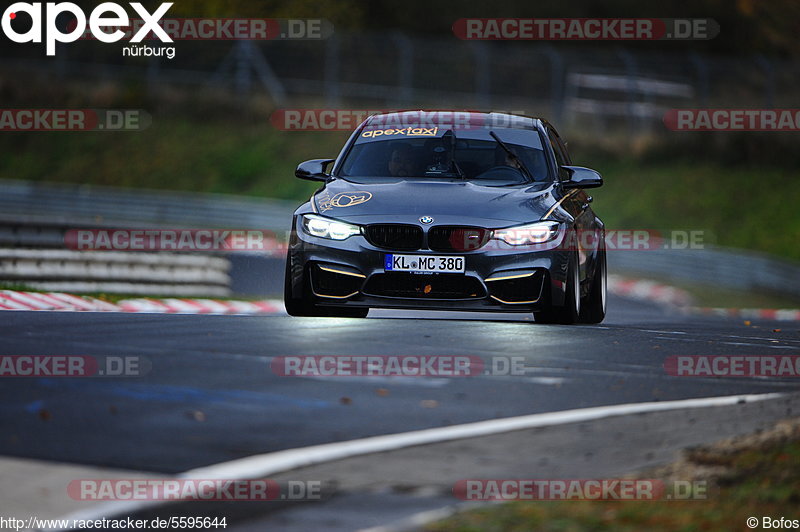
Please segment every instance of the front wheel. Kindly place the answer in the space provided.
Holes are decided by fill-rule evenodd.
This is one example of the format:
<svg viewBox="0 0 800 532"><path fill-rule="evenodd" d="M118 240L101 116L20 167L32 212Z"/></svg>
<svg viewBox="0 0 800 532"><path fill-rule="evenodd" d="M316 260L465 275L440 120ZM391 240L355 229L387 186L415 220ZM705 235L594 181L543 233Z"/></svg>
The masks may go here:
<svg viewBox="0 0 800 532"><path fill-rule="evenodd" d="M303 295L299 298L292 297L292 278L290 261L287 256L284 289L284 304L287 312L290 316L297 317L337 317L366 318L370 308L329 307L322 307L315 305L311 298L310 281L304 272L302 278Z"/></svg>
<svg viewBox="0 0 800 532"><path fill-rule="evenodd" d="M607 269L606 254L605 250L598 250L597 264L595 268L589 293L581 305L580 319L581 323L596 324L600 323L605 319L607 303L606 301L607 295Z"/></svg>
<svg viewBox="0 0 800 532"><path fill-rule="evenodd" d="M574 324L578 322L581 310L580 285L578 269L577 255L571 259L568 267L565 291L565 298L564 305L560 307L554 306L551 301L549 305L538 312L534 313L534 318L537 323L554 324Z"/></svg>
<svg viewBox="0 0 800 532"><path fill-rule="evenodd" d="M302 287L303 285L303 293L299 299L292 296L292 282L291 261L287 255L285 274L284 293L284 303L286 311L290 316L299 317L304 317L315 316L313 303L309 300L306 288L307 284L306 274L303 274Z"/></svg>

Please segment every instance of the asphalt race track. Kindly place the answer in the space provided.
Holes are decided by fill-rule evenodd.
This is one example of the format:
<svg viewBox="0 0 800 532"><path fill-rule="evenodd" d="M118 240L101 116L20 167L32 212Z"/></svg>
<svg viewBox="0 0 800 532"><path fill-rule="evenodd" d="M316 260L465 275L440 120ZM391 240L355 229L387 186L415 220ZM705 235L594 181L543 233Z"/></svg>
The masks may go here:
<svg viewBox="0 0 800 532"><path fill-rule="evenodd" d="M4 378L0 394L0 454L158 472L173 473L254 454L302 446L510 416L612 404L737 394L794 391L798 384L790 379L690 378L668 376L662 366L667 355L791 355L800 351L800 332L797 324L757 322L748 327L740 320L690 317L667 313L657 306L611 297L608 320L600 326L549 326L533 324L517 314L501 315L373 311L368 319L163 315L102 313L0 312L0 355L76 355L145 357L153 366L146 376L118 378ZM483 376L452 378L399 378L356 377L304 378L276 376L270 369L271 358L282 355L496 355L525 357L525 376Z"/></svg>

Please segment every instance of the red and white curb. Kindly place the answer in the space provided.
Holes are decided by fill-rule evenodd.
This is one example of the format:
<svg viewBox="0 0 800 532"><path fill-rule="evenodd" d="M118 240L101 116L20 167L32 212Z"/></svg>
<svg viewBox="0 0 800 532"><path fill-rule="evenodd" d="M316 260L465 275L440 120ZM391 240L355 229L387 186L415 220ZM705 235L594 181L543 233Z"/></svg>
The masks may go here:
<svg viewBox="0 0 800 532"><path fill-rule="evenodd" d="M692 305L692 298L689 293L681 289L647 280L631 279L625 278L615 275L608 275L607 285L608 291L616 295L629 298L643 300L665 305L683 308Z"/></svg>
<svg viewBox="0 0 800 532"><path fill-rule="evenodd" d="M780 321L800 321L800 309L759 309L737 308L720 308L698 307L690 307L691 312L699 314L746 319L756 319Z"/></svg>
<svg viewBox="0 0 800 532"><path fill-rule="evenodd" d="M114 304L88 296L80 296L58 292L47 293L0 290L0 310L18 310L73 311L188 314L235 315L286 314L283 301L274 299L255 301L169 298L165 299L142 298L123 300ZM800 309L766 309L694 307L689 293L678 288L645 280L628 279L613 275L608 275L608 292L624 297L647 301L671 307L686 313L708 315L731 318L772 320L777 321L800 321Z"/></svg>
<svg viewBox="0 0 800 532"><path fill-rule="evenodd" d="M669 306L688 314L695 314L710 315L729 318L754 319L777 321L800 321L800 309L766 309L744 308L720 308L696 307L692 305L693 301L691 295L684 290L674 287L646 280L629 279L614 275L608 275L608 291L619 296L648 301L663 305Z"/></svg>
<svg viewBox="0 0 800 532"><path fill-rule="evenodd" d="M164 299L152 299L146 298L123 300L115 304L87 296L79 296L57 292L44 293L3 290L0 293L0 310L90 311L97 312L109 311L114 312L148 313L199 314L221 314L238 315L271 314L285 313L282 301L272 300L250 301L172 298Z"/></svg>

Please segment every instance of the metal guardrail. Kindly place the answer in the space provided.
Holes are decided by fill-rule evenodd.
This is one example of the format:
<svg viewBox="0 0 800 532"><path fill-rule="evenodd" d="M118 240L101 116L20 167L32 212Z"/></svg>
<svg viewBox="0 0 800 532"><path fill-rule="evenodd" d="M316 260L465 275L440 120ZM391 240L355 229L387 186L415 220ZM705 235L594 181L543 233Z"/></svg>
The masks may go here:
<svg viewBox="0 0 800 532"><path fill-rule="evenodd" d="M229 260L218 257L165 253L107 252L87 252L58 249L0 249L0 279L12 283L17 282L36 289L87 292L118 292L134 294L228 296L230 292Z"/></svg>
<svg viewBox="0 0 800 532"><path fill-rule="evenodd" d="M88 224L134 224L138 227L149 226L200 228L206 227L269 230L281 234L288 230L292 213L296 206L295 202L217 194L205 194L186 192L167 192L151 190L134 190L112 187L98 187L82 185L43 183L11 180L0 180L0 212L6 221L17 217L23 218L34 215L50 220L72 223L76 226L84 227Z"/></svg>
<svg viewBox="0 0 800 532"><path fill-rule="evenodd" d="M83 221L79 218L69 218L61 216L34 215L28 214L12 214L5 210L0 215L0 247L11 248L38 248L65 249L65 234L72 229L102 229L108 226L91 220ZM147 229L149 225L140 223L141 229ZM26 206L29 212L37 207Z"/></svg>
<svg viewBox="0 0 800 532"><path fill-rule="evenodd" d="M569 127L574 128L578 122L580 116L590 119L598 132L607 129L606 122L610 119L626 118L631 128L646 125L652 129L655 122L660 122L663 116L670 108L684 106L694 98L695 90L688 77L684 82L662 79L651 75L647 77L637 75L634 69L624 74L572 72L566 76L565 105Z"/></svg>
<svg viewBox="0 0 800 532"><path fill-rule="evenodd" d="M713 286L752 291L764 291L800 299L800 264L756 252L716 247L707 247L703 249L632 251L608 251L609 269L645 274L654 274L668 279L689 281Z"/></svg>
<svg viewBox="0 0 800 532"><path fill-rule="evenodd" d="M0 179L0 247L14 247L64 249L64 233L71 228L98 228L125 223L135 227L224 227L273 230L279 235L288 228L295 203L291 202L209 194L138 191L115 188L30 183ZM609 251L609 264L612 271L623 271L736 289L771 292L800 298L800 264L753 252L713 247L695 250ZM278 277L282 270L277 267L264 268L266 256L243 254L241 262L232 274L246 279L235 279L233 283L248 287L246 291L260 292L264 290L264 276ZM168 294L164 290L169 282L180 283L180 278L164 276L161 281L151 283L162 287L159 293ZM113 256L124 256L119 252L99 252L98 259L110 264ZM215 291L222 285L222 277L212 276L216 284L204 284ZM147 279L136 277L137 284L145 283ZM271 292L279 283L270 281ZM114 279L106 278L102 282L113 283ZM183 284L187 284L191 276L184 279Z"/></svg>
<svg viewBox="0 0 800 532"><path fill-rule="evenodd" d="M222 195L131 190L116 188L0 180L0 281L23 284L38 289L83 292L99 292L179 296L208 296L223 297L231 294L231 261L220 254L110 251L90 252L67 250L64 235L71 229L126 228L237 228L273 231L279 235L288 227L295 205L291 203Z"/></svg>

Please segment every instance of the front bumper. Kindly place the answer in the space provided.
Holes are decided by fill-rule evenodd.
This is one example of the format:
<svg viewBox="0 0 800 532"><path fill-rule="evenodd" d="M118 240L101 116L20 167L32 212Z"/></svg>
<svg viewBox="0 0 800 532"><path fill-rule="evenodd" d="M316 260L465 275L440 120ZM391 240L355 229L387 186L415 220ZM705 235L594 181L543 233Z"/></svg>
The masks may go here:
<svg viewBox="0 0 800 532"><path fill-rule="evenodd" d="M545 305L563 305L567 270L570 257L569 252L559 246L561 239L554 241L551 246L512 246L494 239L478 250L450 253L422 249L413 252L389 250L373 246L360 234L341 241L323 239L306 234L298 225L299 216L295 216L288 252L290 297L301 298L307 289L317 305L354 307L521 312L535 311ZM387 253L410 253L422 255L457 255L465 257L465 274L445 273L427 274L388 272L384 271L384 258ZM308 287L304 287L304 278L310 279Z"/></svg>

